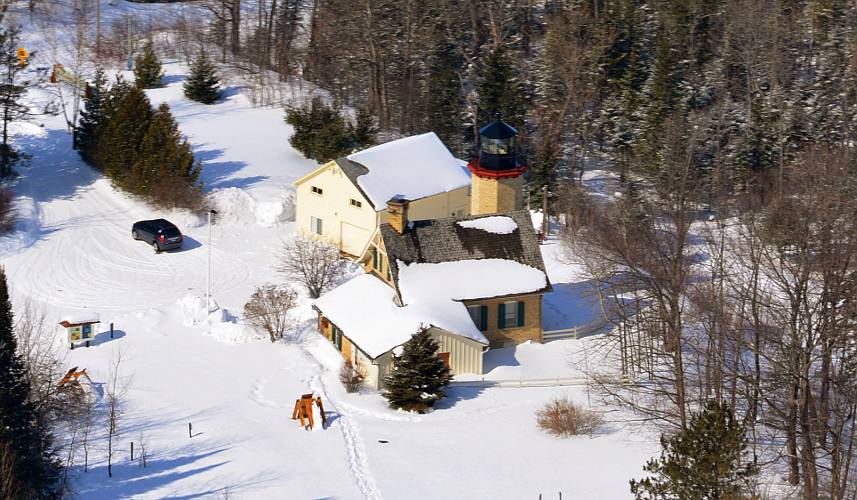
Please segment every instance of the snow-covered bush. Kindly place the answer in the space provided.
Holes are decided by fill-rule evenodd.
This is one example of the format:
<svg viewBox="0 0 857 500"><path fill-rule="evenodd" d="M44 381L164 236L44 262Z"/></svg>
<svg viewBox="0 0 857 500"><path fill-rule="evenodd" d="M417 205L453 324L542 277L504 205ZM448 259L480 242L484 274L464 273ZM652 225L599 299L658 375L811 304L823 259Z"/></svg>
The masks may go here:
<svg viewBox="0 0 857 500"><path fill-rule="evenodd" d="M567 398L556 398L544 405L537 413L537 421L539 428L557 437L567 437L582 434L589 434L595 431L603 425L603 417L598 413L579 406Z"/></svg>

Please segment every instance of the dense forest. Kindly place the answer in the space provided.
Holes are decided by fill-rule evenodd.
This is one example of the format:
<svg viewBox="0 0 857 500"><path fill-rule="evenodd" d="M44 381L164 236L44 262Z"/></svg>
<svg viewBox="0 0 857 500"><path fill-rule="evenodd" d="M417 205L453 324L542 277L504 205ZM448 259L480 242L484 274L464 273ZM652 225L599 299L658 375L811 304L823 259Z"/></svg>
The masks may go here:
<svg viewBox="0 0 857 500"><path fill-rule="evenodd" d="M847 0L492 0L367 0L210 0L205 3L213 20L206 34L219 48L221 59L271 69L285 79L297 75L328 91L336 103L370 110L381 129L406 134L435 131L455 153L466 157L474 146L474 129L498 113L522 132L526 139L532 191L537 197L543 185L570 178L590 159L603 158L627 173L653 170L667 147L663 132L666 123L684 130L695 144L694 167L707 177L711 193L757 190L763 195L782 175L783 167L811 144L851 145L854 135L857 5Z"/></svg>

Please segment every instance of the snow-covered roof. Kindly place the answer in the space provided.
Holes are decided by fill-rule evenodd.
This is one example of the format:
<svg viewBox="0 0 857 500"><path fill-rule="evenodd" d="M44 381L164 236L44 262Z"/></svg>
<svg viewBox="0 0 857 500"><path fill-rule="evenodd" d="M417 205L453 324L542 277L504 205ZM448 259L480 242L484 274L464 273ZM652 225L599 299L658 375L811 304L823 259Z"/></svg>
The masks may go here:
<svg viewBox="0 0 857 500"><path fill-rule="evenodd" d="M398 260L399 276L398 285L404 304L433 302L439 299L446 300L462 300L486 298L535 292L544 289L547 285L547 278L543 271L515 261L502 259L483 259L479 260L465 260L435 263L405 263Z"/></svg>
<svg viewBox="0 0 857 500"><path fill-rule="evenodd" d="M63 317L59 324L70 325L78 325L90 323L96 323L100 322L98 314L92 313L77 313L75 314L69 314Z"/></svg>
<svg viewBox="0 0 857 500"><path fill-rule="evenodd" d="M489 216L475 219L459 221L457 224L462 227L470 229L476 229L495 234L510 234L518 228L517 224L511 217L505 216Z"/></svg>
<svg viewBox="0 0 857 500"><path fill-rule="evenodd" d="M508 261L541 272L545 283L541 289L528 291L548 292L550 288L545 272L538 239L530 221L530 213L522 210L500 215L475 215L418 221L411 221L403 234L399 234L388 224L381 225L380 231L390 263L390 269L393 281L401 292L399 263L416 263L429 264L494 260Z"/></svg>
<svg viewBox="0 0 857 500"><path fill-rule="evenodd" d="M365 274L354 278L317 299L313 304L366 354L373 359L408 341L423 326L435 326L487 345L488 341L474 324L463 304L446 299L435 304L417 302L401 307L395 303L396 291L373 275Z"/></svg>
<svg viewBox="0 0 857 500"><path fill-rule="evenodd" d="M430 132L385 143L348 155L346 159L366 168L366 173L356 172L352 179L365 194L376 210L384 208L388 200L397 197L414 200L464 187L470 184L470 174L464 162L454 157L434 132ZM343 169L348 169L342 163L338 161Z"/></svg>

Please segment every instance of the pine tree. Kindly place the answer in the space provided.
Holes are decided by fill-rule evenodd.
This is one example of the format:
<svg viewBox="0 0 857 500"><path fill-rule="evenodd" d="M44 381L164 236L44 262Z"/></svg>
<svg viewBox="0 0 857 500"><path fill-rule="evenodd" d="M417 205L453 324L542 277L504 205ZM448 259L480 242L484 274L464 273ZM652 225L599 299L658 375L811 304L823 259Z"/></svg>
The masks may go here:
<svg viewBox="0 0 857 500"><path fill-rule="evenodd" d="M479 106L477 126L483 125L495 119L498 112L502 119L513 126L519 127L524 124L525 113L521 90L515 68L508 56L504 47L500 45L489 53L485 59L478 84Z"/></svg>
<svg viewBox="0 0 857 500"><path fill-rule="evenodd" d="M351 138L351 147L354 149L363 149L375 144L378 130L375 124L375 117L365 108L362 107L357 109L354 125L349 124L349 131Z"/></svg>
<svg viewBox="0 0 857 500"><path fill-rule="evenodd" d="M16 54L17 50L20 46L19 38L21 29L15 26L7 29L0 29L0 120L2 120L2 142L0 142L0 178L8 177L14 174L13 168L23 157L9 144L10 126L13 122L24 119L30 115L30 108L23 101L24 95L31 83L20 76L25 69L28 63L21 64Z"/></svg>
<svg viewBox="0 0 857 500"><path fill-rule="evenodd" d="M200 51L197 57L192 63L189 78L183 83L183 88L185 96L192 100L205 104L210 104L214 102L218 99L220 93L219 88L220 81L213 65L204 51Z"/></svg>
<svg viewBox="0 0 857 500"><path fill-rule="evenodd" d="M640 480L630 480L631 491L638 500L706 499L711 500L745 498L746 480L754 474L753 463L742 464L742 457L748 445L743 425L735 420L733 413L727 405L710 399L701 411L692 415L689 427L673 436L661 436L661 458L649 460L643 469L653 476Z"/></svg>
<svg viewBox="0 0 857 500"><path fill-rule="evenodd" d="M104 139L105 132L109 124L119 105L129 92L132 87L121 75L117 75L115 81L108 91L106 91L100 105L100 118L92 136L86 140L91 141L87 149L91 164L102 170L102 157L106 157L110 150L105 146L106 142Z"/></svg>
<svg viewBox="0 0 857 500"><path fill-rule="evenodd" d="M428 81L427 110L428 128L435 133L454 154L464 154L463 143L466 133L464 125L464 99L462 93L462 85L457 72L461 63L456 53L455 46L443 37L433 51L430 61L430 68Z"/></svg>
<svg viewBox="0 0 857 500"><path fill-rule="evenodd" d="M52 439L43 418L31 400L29 383L25 367L17 351L17 343L13 329L13 317L5 271L0 267L0 463L4 466L0 483L0 498L15 500L35 498L57 498L59 494L56 488L60 467L51 450Z"/></svg>
<svg viewBox="0 0 857 500"><path fill-rule="evenodd" d="M107 76L100 67L96 72L93 84L89 89L89 93L84 97L84 108L80 113L79 123L75 131L75 146L83 159L89 163L93 163L98 129L102 122L104 114L104 109L108 95Z"/></svg>
<svg viewBox="0 0 857 500"><path fill-rule="evenodd" d="M297 108L289 108L286 113L286 122L294 127L294 133L289 139L289 143L308 158L323 162L340 157L351 151L352 139L345 121L338 109L328 106L319 97L315 97L308 106Z"/></svg>
<svg viewBox="0 0 857 500"><path fill-rule="evenodd" d="M135 85L141 89L158 88L162 86L161 79L163 75L163 71L161 63L156 54L153 41L150 38L145 45L142 53L135 58L134 67L135 81Z"/></svg>
<svg viewBox="0 0 857 500"><path fill-rule="evenodd" d="M393 370L384 380L386 389L383 394L391 408L422 412L433 406L435 402L445 397L445 390L452 378L449 368L437 355L439 345L429 334L428 329L424 328L411 337L404 345L401 355L394 356Z"/></svg>
<svg viewBox="0 0 857 500"><path fill-rule="evenodd" d="M177 124L166 103L162 103L153 115L136 155L137 161L132 165L130 173L122 179L122 188L134 193L143 194L150 192L151 188L161 182L182 183L192 185L197 181L200 172L188 142L181 136Z"/></svg>
<svg viewBox="0 0 857 500"><path fill-rule="evenodd" d="M101 170L118 185L122 185L122 178L128 174L138 157L138 149L148 128L151 119L152 111L149 99L142 90L135 86L131 88L118 104L105 126L99 138L98 146L97 167Z"/></svg>

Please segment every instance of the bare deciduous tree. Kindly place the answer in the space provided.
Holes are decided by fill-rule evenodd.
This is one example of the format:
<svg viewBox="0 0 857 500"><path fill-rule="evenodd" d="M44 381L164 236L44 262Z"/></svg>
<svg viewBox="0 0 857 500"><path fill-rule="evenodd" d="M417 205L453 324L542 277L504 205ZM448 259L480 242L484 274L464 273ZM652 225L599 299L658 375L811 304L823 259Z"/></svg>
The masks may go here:
<svg viewBox="0 0 857 500"><path fill-rule="evenodd" d="M106 427L108 477L112 477L112 471L113 459L116 452L116 442L120 433L120 427L122 419L124 415L124 398L128 389L128 380L121 375L121 368L124 354L121 349L117 349L114 353L110 368L105 394L107 415L105 421Z"/></svg>
<svg viewBox="0 0 857 500"><path fill-rule="evenodd" d="M271 284L259 286L252 295L250 301L244 305L244 316L246 321L255 328L263 330L269 335L271 342L282 339L286 331L292 326L293 322L289 317L289 313L295 308L297 300L297 294L292 290L284 287Z"/></svg>
<svg viewBox="0 0 857 500"><path fill-rule="evenodd" d="M309 237L297 235L284 243L278 258L277 270L302 283L307 287L310 297L317 298L343 273L346 263L341 257L337 248L323 241Z"/></svg>

